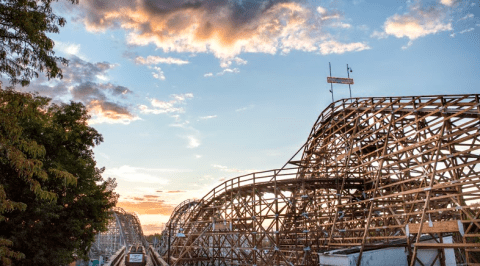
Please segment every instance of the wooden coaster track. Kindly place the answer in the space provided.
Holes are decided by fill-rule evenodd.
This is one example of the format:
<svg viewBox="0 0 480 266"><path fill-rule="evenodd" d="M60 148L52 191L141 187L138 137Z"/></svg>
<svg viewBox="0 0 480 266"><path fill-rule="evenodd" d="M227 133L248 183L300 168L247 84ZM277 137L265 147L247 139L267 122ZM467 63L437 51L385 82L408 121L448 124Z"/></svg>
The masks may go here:
<svg viewBox="0 0 480 266"><path fill-rule="evenodd" d="M282 168L233 178L220 184L201 199L184 205L172 214L169 230L164 231L165 236L171 235L161 255L173 265L319 265L318 254L329 250L355 248L359 254L358 265L364 251L386 247L401 246L406 248L410 265L424 265L417 255L419 249L433 249L438 251L436 261L445 266L445 248L454 248L457 264L480 265L480 164L480 95L441 95L434 96L351 98L334 102L322 112L313 127L300 158L292 159ZM421 235L430 234L438 243L424 243L420 241ZM454 243L442 243L443 236L453 236Z"/></svg>

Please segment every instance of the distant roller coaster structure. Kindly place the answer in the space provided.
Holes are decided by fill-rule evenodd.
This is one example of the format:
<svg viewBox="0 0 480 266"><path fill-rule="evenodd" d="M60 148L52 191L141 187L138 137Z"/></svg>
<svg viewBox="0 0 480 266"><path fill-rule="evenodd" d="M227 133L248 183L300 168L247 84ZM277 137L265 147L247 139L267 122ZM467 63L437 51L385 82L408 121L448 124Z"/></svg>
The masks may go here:
<svg viewBox="0 0 480 266"><path fill-rule="evenodd" d="M304 146L282 168L235 177L220 184L199 200L182 202L173 212L164 232L159 252L170 265L319 265L319 255L332 250L349 249L358 252L357 265L362 264L362 254L370 250L392 247L405 247L409 265L426 265L417 254L424 248L438 251L434 262L445 266L445 249L453 249L457 265L479 265L480 251L480 164L480 95L440 95L432 96L352 98L339 100L329 105L318 117ZM426 243L420 240L428 234L434 240ZM452 244L441 241L445 236L453 237Z"/></svg>
<svg viewBox="0 0 480 266"><path fill-rule="evenodd" d="M115 207L110 210L111 216L108 225L108 230L104 232L101 232L96 235L95 240L89 252L89 259L99 259L101 255L104 261L106 261L117 253L117 251L124 247L128 249L129 246L136 245L142 245L147 248L149 245L145 239L139 218L135 213L130 213L119 207Z"/></svg>

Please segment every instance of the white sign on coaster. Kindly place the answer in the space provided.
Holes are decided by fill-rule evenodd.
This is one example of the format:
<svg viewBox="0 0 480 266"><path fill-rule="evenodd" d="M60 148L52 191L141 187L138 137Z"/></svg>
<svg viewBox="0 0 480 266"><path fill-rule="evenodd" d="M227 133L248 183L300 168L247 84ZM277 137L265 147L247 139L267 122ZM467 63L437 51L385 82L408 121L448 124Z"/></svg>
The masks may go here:
<svg viewBox="0 0 480 266"><path fill-rule="evenodd" d="M129 262L142 262L143 258L143 254L130 254L129 257Z"/></svg>

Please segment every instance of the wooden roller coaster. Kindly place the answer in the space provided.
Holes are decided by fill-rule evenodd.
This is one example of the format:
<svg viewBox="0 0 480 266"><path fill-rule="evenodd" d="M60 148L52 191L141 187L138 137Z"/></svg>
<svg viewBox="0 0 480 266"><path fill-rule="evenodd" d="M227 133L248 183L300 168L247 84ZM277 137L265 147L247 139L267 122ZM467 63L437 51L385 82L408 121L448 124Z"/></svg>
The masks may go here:
<svg viewBox="0 0 480 266"><path fill-rule="evenodd" d="M370 250L388 247L405 247L410 265L424 265L418 255L421 249L432 249L438 251L434 263L445 265L445 249L453 249L457 265L480 265L480 189L480 95L443 95L435 96L354 98L336 101L321 113L299 155L293 157L283 168L236 177L220 184L201 199L182 203L173 213L167 225L159 252L170 265L319 265L319 254L332 250L345 249L356 250L358 254L357 265L361 265L362 254ZM420 240L428 234L434 240L426 243ZM442 240L448 235L454 240L449 244Z"/></svg>

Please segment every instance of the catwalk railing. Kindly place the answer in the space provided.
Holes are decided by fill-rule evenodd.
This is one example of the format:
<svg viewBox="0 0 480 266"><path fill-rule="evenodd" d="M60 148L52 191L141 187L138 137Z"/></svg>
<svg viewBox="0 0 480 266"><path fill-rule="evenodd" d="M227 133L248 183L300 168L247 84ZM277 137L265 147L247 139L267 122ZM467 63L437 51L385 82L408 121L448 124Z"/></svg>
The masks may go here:
<svg viewBox="0 0 480 266"><path fill-rule="evenodd" d="M292 159L283 168L236 177L220 184L199 200L182 203L174 212L163 234L161 255L172 265L318 265L318 253L334 249L357 248L359 255L358 266L365 250L396 246L406 247L411 266L418 262L417 249L428 248L438 250L437 258L441 265L445 263L444 248L454 248L457 263L480 263L480 209L478 203L480 196L480 112L479 95L437 96L356 98L337 101L322 112L313 127L300 158ZM420 236L428 233L441 243L421 243ZM441 244L442 236L453 235L454 244Z"/></svg>

